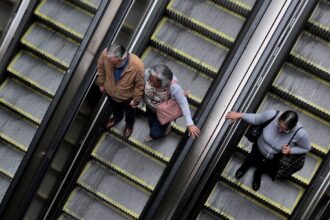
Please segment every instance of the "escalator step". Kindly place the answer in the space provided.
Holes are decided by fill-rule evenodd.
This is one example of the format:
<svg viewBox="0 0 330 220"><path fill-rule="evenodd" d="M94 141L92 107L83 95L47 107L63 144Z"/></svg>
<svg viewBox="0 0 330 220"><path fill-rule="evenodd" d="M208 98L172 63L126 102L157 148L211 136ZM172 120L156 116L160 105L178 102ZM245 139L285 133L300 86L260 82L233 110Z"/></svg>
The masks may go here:
<svg viewBox="0 0 330 220"><path fill-rule="evenodd" d="M233 218L230 218L226 216L227 217L223 217L217 216L205 210L202 210L198 217L197 216L197 220L224 220L228 219L229 220L233 220Z"/></svg>
<svg viewBox="0 0 330 220"><path fill-rule="evenodd" d="M37 129L37 127L17 115L14 114L5 109L0 107L0 137L24 151L26 151Z"/></svg>
<svg viewBox="0 0 330 220"><path fill-rule="evenodd" d="M86 191L79 188L76 188L71 194L65 206L64 207L64 211L70 215L75 217L77 219L83 219L90 220L94 219L101 220L109 220L110 215L112 220L121 220L134 219L123 213L121 213L113 207L98 198L90 193L86 192Z"/></svg>
<svg viewBox="0 0 330 220"><path fill-rule="evenodd" d="M167 8L167 13L169 17L210 38L228 47L232 47L233 44L245 20L243 17L210 1L200 0L175 0L170 3Z"/></svg>
<svg viewBox="0 0 330 220"><path fill-rule="evenodd" d="M319 1L315 9L308 22L307 29L311 32L329 41L330 41L330 16L329 14L330 10L330 6L329 2L321 0L322 1Z"/></svg>
<svg viewBox="0 0 330 220"><path fill-rule="evenodd" d="M218 182L213 190L206 203L206 207L207 207L215 212L217 212L224 217L228 219L246 220L265 219L286 219L285 217L275 212L269 208L252 198L242 194L226 184L221 182Z"/></svg>
<svg viewBox="0 0 330 220"><path fill-rule="evenodd" d="M43 0L39 5L35 11L35 14L44 21L54 26L65 33L77 40L82 40L93 18L93 14L90 13L64 0Z"/></svg>
<svg viewBox="0 0 330 220"><path fill-rule="evenodd" d="M23 158L24 154L23 152L8 144L2 141L0 141L0 169L4 171L10 175L7 175L13 178Z"/></svg>
<svg viewBox="0 0 330 220"><path fill-rule="evenodd" d="M102 1L103 0L69 0L67 1L72 2L79 6L92 13L96 13L96 12L100 5Z"/></svg>
<svg viewBox="0 0 330 220"><path fill-rule="evenodd" d="M323 154L323 155L328 153L330 148L330 123L323 120L298 107L293 104L286 101L276 96L268 94L264 100L258 111L264 111L268 109L275 109L281 111L283 111L291 109L299 113L299 120L307 131L309 136L312 143L312 147L319 153Z"/></svg>
<svg viewBox="0 0 330 220"><path fill-rule="evenodd" d="M304 166L301 170L294 174L293 175L293 180L305 186L309 185L317 171L320 166L322 162L321 158L309 152L306 157ZM251 152L252 145L244 136L241 141L238 147L246 154L246 153Z"/></svg>
<svg viewBox="0 0 330 220"><path fill-rule="evenodd" d="M122 207L123 211L133 216L139 216L141 213L149 198L150 194L146 191L138 186L133 184L122 178L113 172L107 169L103 166L98 163L94 162L89 162L86 166L83 172L78 181L78 183L93 192L97 195L102 195L103 198L107 198L108 201L113 201L114 205L118 204L118 207Z"/></svg>
<svg viewBox="0 0 330 220"><path fill-rule="evenodd" d="M9 186L11 182L11 179L8 177L2 174L0 174L0 202L1 202L6 193Z"/></svg>
<svg viewBox="0 0 330 220"><path fill-rule="evenodd" d="M258 191L254 191L251 186L253 177L253 172L252 168L246 173L242 179L238 180L235 177L235 173L237 169L241 166L242 162L242 158L233 155L230 160L222 174L221 174L225 181L231 184L261 201L283 213L290 215L293 211L298 202L302 196L304 192L304 188L293 183L288 181L279 181L273 182L267 175L263 175L260 188ZM229 198L225 196L224 198Z"/></svg>
<svg viewBox="0 0 330 220"><path fill-rule="evenodd" d="M163 18L159 24L151 39L153 44L156 48L161 50L193 67L206 73L213 76L217 73L229 50L228 48L193 31L188 29L181 25L173 21L166 18Z"/></svg>
<svg viewBox="0 0 330 220"><path fill-rule="evenodd" d="M68 68L78 48L78 43L58 33L39 23L34 23L28 30L24 35L21 41L23 44L46 59L50 61L63 68Z"/></svg>
<svg viewBox="0 0 330 220"><path fill-rule="evenodd" d="M51 99L26 86L20 82L16 80L11 78L7 78L0 88L0 102L10 108L22 115L36 124L40 124L50 104Z"/></svg>
<svg viewBox="0 0 330 220"><path fill-rule="evenodd" d="M330 81L330 62L328 62L328 58L330 55L330 43L325 41L322 39L312 35L307 32L303 32L298 39L291 53L292 61L295 64L301 66L301 67L318 75L328 81Z"/></svg>
<svg viewBox="0 0 330 220"><path fill-rule="evenodd" d="M9 65L8 70L10 72L20 79L28 83L38 89L42 91L50 96L54 96L64 76L64 71L50 64L45 62L38 58L34 55L26 51L20 51Z"/></svg>
<svg viewBox="0 0 330 220"><path fill-rule="evenodd" d="M282 68L276 79L273 84L276 89L277 90L281 91L284 95L291 96L298 101L296 104L302 102L323 113L325 113L330 119L330 102L325 98L330 92L330 83L318 78L299 68L293 65L286 63ZM305 106L301 106L302 108L307 109Z"/></svg>
<svg viewBox="0 0 330 220"><path fill-rule="evenodd" d="M76 220L76 218L70 216L70 215L63 213L59 216L58 220Z"/></svg>
<svg viewBox="0 0 330 220"><path fill-rule="evenodd" d="M111 167L113 169L120 173L127 178L133 181L150 190L153 190L159 179L162 173L165 168L165 165L131 146L127 143L112 135L105 134L99 141L92 154L95 158Z"/></svg>
<svg viewBox="0 0 330 220"><path fill-rule="evenodd" d="M169 161L181 139L180 136L172 132L167 136L157 140L155 140L149 143L145 143L144 139L149 133L149 127L146 119L137 117L134 125L134 129L132 134L129 140L132 144L157 159L165 163L169 162ZM122 131L124 130L125 124L124 120L123 120L115 126L116 130L114 130L122 136Z"/></svg>
<svg viewBox="0 0 330 220"><path fill-rule="evenodd" d="M163 53L155 48L149 47L144 53L142 57L146 68L159 63L165 64L169 66L178 79L179 83L183 90L187 90L191 91L191 95L189 95L190 100L192 100L199 104L201 103L206 93L212 82L212 78L211 78L204 74L168 56Z"/></svg>
<svg viewBox="0 0 330 220"><path fill-rule="evenodd" d="M242 15L243 16L248 16L248 15L252 9L253 5L255 4L256 0L213 0L213 1L218 3L218 4L222 5L235 12Z"/></svg>

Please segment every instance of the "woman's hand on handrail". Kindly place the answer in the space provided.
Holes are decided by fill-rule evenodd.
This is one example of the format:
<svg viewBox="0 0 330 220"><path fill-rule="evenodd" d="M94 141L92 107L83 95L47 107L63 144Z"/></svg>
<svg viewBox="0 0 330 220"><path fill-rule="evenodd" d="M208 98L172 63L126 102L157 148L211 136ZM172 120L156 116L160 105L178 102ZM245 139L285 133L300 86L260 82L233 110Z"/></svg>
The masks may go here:
<svg viewBox="0 0 330 220"><path fill-rule="evenodd" d="M228 119L232 121L236 121L240 119L241 119L242 115L243 114L239 112L235 112L231 111L232 112L228 112L226 118L227 119Z"/></svg>
<svg viewBox="0 0 330 220"><path fill-rule="evenodd" d="M198 137L200 133L200 129L195 125L192 125L188 126L189 137L190 136L192 136L193 140L194 139Z"/></svg>

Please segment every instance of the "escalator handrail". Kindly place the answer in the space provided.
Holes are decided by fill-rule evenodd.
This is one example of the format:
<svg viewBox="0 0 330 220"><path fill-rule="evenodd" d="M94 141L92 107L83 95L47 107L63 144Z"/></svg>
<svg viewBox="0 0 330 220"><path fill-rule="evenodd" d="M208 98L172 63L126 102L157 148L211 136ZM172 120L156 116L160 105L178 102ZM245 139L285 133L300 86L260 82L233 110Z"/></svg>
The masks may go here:
<svg viewBox="0 0 330 220"><path fill-rule="evenodd" d="M16 8L9 21L4 31L4 35L0 37L0 60L1 62L11 44L13 39L16 35L15 34L20 24L24 17L24 15L28 9L31 0L22 0L16 7Z"/></svg>

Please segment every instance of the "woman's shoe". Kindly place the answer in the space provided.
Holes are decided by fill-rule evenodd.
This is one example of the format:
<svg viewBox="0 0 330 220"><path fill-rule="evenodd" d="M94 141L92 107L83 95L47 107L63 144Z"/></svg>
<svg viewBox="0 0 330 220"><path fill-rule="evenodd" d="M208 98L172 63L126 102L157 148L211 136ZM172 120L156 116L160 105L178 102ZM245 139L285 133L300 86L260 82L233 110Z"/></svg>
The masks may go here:
<svg viewBox="0 0 330 220"><path fill-rule="evenodd" d="M253 180L252 185L253 190L257 191L260 187L261 181L261 174L260 174L256 171L255 171L253 176Z"/></svg>
<svg viewBox="0 0 330 220"><path fill-rule="evenodd" d="M145 137L144 141L146 142L150 142L154 140L151 136L150 136L149 135Z"/></svg>

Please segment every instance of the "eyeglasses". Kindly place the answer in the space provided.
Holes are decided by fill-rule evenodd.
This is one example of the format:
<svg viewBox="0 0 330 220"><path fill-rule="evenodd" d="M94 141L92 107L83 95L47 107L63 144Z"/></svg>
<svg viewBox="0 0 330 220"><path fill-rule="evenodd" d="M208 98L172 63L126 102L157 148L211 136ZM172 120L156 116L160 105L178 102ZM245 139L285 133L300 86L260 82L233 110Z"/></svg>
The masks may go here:
<svg viewBox="0 0 330 220"><path fill-rule="evenodd" d="M291 131L292 130L284 129L280 126L278 122L276 122L276 125L278 129L282 132L286 133L290 133Z"/></svg>

